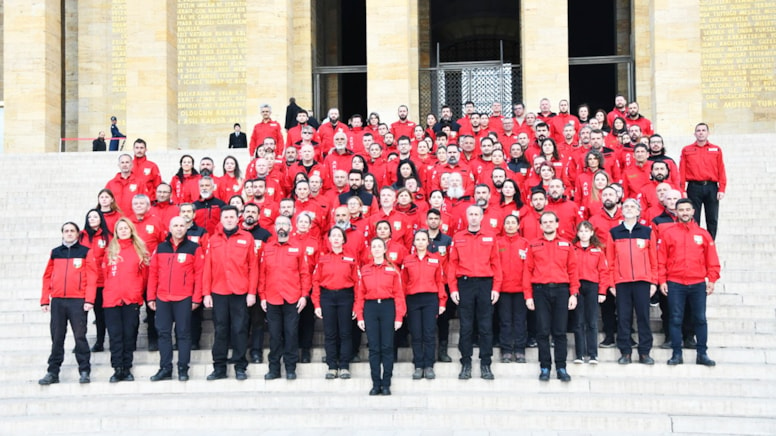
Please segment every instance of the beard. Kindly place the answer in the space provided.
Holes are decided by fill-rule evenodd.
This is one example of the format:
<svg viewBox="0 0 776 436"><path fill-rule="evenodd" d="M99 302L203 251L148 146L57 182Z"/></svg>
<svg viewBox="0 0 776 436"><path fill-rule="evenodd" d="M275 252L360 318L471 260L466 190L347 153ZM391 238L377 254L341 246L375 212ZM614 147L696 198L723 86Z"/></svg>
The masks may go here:
<svg viewBox="0 0 776 436"><path fill-rule="evenodd" d="M455 165L458 163L459 159L457 157L449 156L447 162L451 165Z"/></svg>
<svg viewBox="0 0 776 436"><path fill-rule="evenodd" d="M255 217L251 216L247 216L246 218L245 216L244 222L246 225L251 226L255 225L257 221Z"/></svg>
<svg viewBox="0 0 776 436"><path fill-rule="evenodd" d="M281 229L277 231L277 236L280 238L285 238L289 236L289 232L288 231L284 229Z"/></svg>
<svg viewBox="0 0 776 436"><path fill-rule="evenodd" d="M653 179L659 182L664 182L662 181L666 180L666 175L660 174L655 174L657 175L653 175Z"/></svg>
<svg viewBox="0 0 776 436"><path fill-rule="evenodd" d="M475 204L481 208L486 208L488 204L488 201L484 199L481 198L481 199L476 200Z"/></svg>
<svg viewBox="0 0 776 436"><path fill-rule="evenodd" d="M613 209L616 205L617 204L613 201L611 200L607 200L603 202L603 206L607 209Z"/></svg>
<svg viewBox="0 0 776 436"><path fill-rule="evenodd" d="M503 186L504 185L504 181L498 181L500 182L493 181L493 184L496 189L500 190Z"/></svg>
<svg viewBox="0 0 776 436"><path fill-rule="evenodd" d="M203 169L200 171L200 175L203 177L210 176L212 175L212 171L211 170L206 168L207 169Z"/></svg>
<svg viewBox="0 0 776 436"><path fill-rule="evenodd" d="M343 230L346 230L350 228L350 225L349 221L337 221L335 224L335 226Z"/></svg>
<svg viewBox="0 0 776 436"><path fill-rule="evenodd" d="M464 196L464 189L461 187L449 187L447 191L447 193L448 197L454 199L458 199Z"/></svg>

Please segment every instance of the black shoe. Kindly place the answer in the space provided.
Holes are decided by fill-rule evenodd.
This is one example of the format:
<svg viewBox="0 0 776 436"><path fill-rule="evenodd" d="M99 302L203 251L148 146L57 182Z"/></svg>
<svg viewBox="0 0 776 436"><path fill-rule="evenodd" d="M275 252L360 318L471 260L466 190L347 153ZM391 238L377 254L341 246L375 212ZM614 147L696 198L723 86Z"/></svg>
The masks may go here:
<svg viewBox="0 0 776 436"><path fill-rule="evenodd" d="M95 343L91 348L91 352L103 352L104 350L104 345L101 343Z"/></svg>
<svg viewBox="0 0 776 436"><path fill-rule="evenodd" d="M156 374L150 377L150 381L154 382L158 381L167 380L171 380L172 378L172 370L170 369L160 369Z"/></svg>
<svg viewBox="0 0 776 436"><path fill-rule="evenodd" d="M654 365L655 362L653 358L652 358L647 354L645 355L640 355L639 358L639 363L647 365Z"/></svg>
<svg viewBox="0 0 776 436"><path fill-rule="evenodd" d="M301 352L300 363L310 363L311 361L311 354L310 349L302 349Z"/></svg>
<svg viewBox="0 0 776 436"><path fill-rule="evenodd" d="M114 370L114 374L110 377L109 382L112 383L116 383L123 380L124 373L123 368L115 368Z"/></svg>
<svg viewBox="0 0 776 436"><path fill-rule="evenodd" d="M472 370L471 364L464 364L458 376L458 379L463 380L467 380L471 378L471 374Z"/></svg>
<svg viewBox="0 0 776 436"><path fill-rule="evenodd" d="M275 372L271 371L264 375L264 379L267 380L272 380L280 378L281 376L279 372Z"/></svg>
<svg viewBox="0 0 776 436"><path fill-rule="evenodd" d="M618 364L625 365L623 364L628 364L632 363L631 355L629 354L622 354L622 355L618 360Z"/></svg>
<svg viewBox="0 0 776 436"><path fill-rule="evenodd" d="M638 347L638 342L636 342L633 338L629 338L631 348L635 348Z"/></svg>
<svg viewBox="0 0 776 436"><path fill-rule="evenodd" d="M527 340L526 347L531 348L537 348L538 346L538 344L535 338L530 338Z"/></svg>
<svg viewBox="0 0 776 436"><path fill-rule="evenodd" d="M206 379L209 381L219 380L221 379L225 379L227 378L227 374L225 370L215 370L208 375Z"/></svg>
<svg viewBox="0 0 776 436"><path fill-rule="evenodd" d="M80 374L79 383L82 384L86 384L90 383L90 373L87 371L81 371Z"/></svg>
<svg viewBox="0 0 776 436"><path fill-rule="evenodd" d="M148 347L148 351L151 352L156 352L159 350L158 346L158 342L155 340L149 340Z"/></svg>
<svg viewBox="0 0 776 436"><path fill-rule="evenodd" d="M708 355L700 355L696 357L696 364L705 366L710 367L716 366L716 362L708 357Z"/></svg>
<svg viewBox="0 0 776 436"><path fill-rule="evenodd" d="M178 372L178 380L184 382L189 380L188 369L179 369Z"/></svg>
<svg viewBox="0 0 776 436"><path fill-rule="evenodd" d="M289 380L293 380L297 379L297 375L295 371L287 371L286 375L286 379Z"/></svg>
<svg viewBox="0 0 776 436"><path fill-rule="evenodd" d="M550 369L548 368L541 368L540 371L539 380L542 381L549 381L550 379Z"/></svg>
<svg viewBox="0 0 776 436"><path fill-rule="evenodd" d="M261 352L257 350L252 350L250 353L250 359L251 363L262 363L263 361L263 357Z"/></svg>
<svg viewBox="0 0 776 436"><path fill-rule="evenodd" d="M381 389L381 395L386 396L390 396L391 394L391 392L390 387L386 386L383 386Z"/></svg>
<svg viewBox="0 0 776 436"><path fill-rule="evenodd" d="M565 368L558 368L556 372L557 378L563 382L568 382L572 379L568 373Z"/></svg>
<svg viewBox="0 0 776 436"><path fill-rule="evenodd" d="M683 341L683 348L688 349L693 349L693 350L697 348L697 343L695 339L693 338L688 338Z"/></svg>
<svg viewBox="0 0 776 436"><path fill-rule="evenodd" d="M664 343L660 345L660 348L663 349L672 349L672 343L670 339L666 339Z"/></svg>
<svg viewBox="0 0 776 436"><path fill-rule="evenodd" d="M424 376L426 379L430 380L435 379L435 373L433 367L428 367L423 370Z"/></svg>
<svg viewBox="0 0 776 436"><path fill-rule="evenodd" d="M615 346L615 342L613 338L609 337L607 337L598 345L602 348L612 348Z"/></svg>
<svg viewBox="0 0 776 436"><path fill-rule="evenodd" d="M242 381L247 379L248 377L246 371L243 369L236 369L235 372L235 378L238 380Z"/></svg>
<svg viewBox="0 0 776 436"><path fill-rule="evenodd" d="M526 359L525 354L521 353L515 353L514 358L514 362L519 363L526 363Z"/></svg>
<svg viewBox="0 0 776 436"><path fill-rule="evenodd" d="M132 382L135 381L135 380L133 375L128 368L126 370L125 368L123 380L124 381Z"/></svg>
<svg viewBox="0 0 776 436"><path fill-rule="evenodd" d="M667 361L667 365L671 366L683 364L683 360L682 356L678 356L674 355Z"/></svg>
<svg viewBox="0 0 776 436"><path fill-rule="evenodd" d="M55 384L59 383L59 378L58 374L48 373L37 382L41 385L46 385Z"/></svg>
<svg viewBox="0 0 776 436"><path fill-rule="evenodd" d="M501 360L500 358L501 363L510 363L512 362L514 358L512 353L507 353L509 352L501 354Z"/></svg>
<svg viewBox="0 0 776 436"><path fill-rule="evenodd" d="M481 365L481 378L487 380L494 380L494 375L491 370L490 365L483 365L485 364Z"/></svg>
<svg viewBox="0 0 776 436"><path fill-rule="evenodd" d="M381 394L381 388L377 386L375 386L369 391L369 395L372 396L382 395Z"/></svg>
<svg viewBox="0 0 776 436"><path fill-rule="evenodd" d="M448 363L453 361L452 360L448 353L448 343L445 341L440 341L438 351L438 361L440 362L444 362Z"/></svg>
<svg viewBox="0 0 776 436"><path fill-rule="evenodd" d="M424 372L423 368L415 368L415 369L412 375L412 379L415 380L419 380L423 378L424 376Z"/></svg>

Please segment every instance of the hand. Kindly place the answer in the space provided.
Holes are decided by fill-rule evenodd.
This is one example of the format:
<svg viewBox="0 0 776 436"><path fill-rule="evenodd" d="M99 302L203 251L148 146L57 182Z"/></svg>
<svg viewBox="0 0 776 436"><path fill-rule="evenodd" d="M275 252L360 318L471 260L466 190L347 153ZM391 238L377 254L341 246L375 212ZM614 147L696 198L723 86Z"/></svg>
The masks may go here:
<svg viewBox="0 0 776 436"><path fill-rule="evenodd" d="M446 307L442 306L440 306L439 309L438 315L442 315L446 310Z"/></svg>
<svg viewBox="0 0 776 436"><path fill-rule="evenodd" d="M84 304L83 308L85 312L91 311L93 308L93 304L89 303L84 303Z"/></svg>
<svg viewBox="0 0 776 436"><path fill-rule="evenodd" d="M212 308L213 306L213 302L212 297L213 296L207 295L203 297L203 304L205 307L206 308Z"/></svg>
<svg viewBox="0 0 776 436"><path fill-rule="evenodd" d="M351 314L352 320L356 320L357 317L355 312L352 312Z"/></svg>
<svg viewBox="0 0 776 436"><path fill-rule="evenodd" d="M41 308L42 312L47 313L51 310L50 309L49 305L42 305Z"/></svg>
<svg viewBox="0 0 776 436"><path fill-rule="evenodd" d="M660 290L662 294L667 296L668 294L668 288L667 283L664 283L660 284Z"/></svg>
<svg viewBox="0 0 776 436"><path fill-rule="evenodd" d="M450 297L454 304L458 305L460 301L460 296L459 292L455 291L456 292L451 292Z"/></svg>
<svg viewBox="0 0 776 436"><path fill-rule="evenodd" d="M151 300L153 301L148 301L147 303L148 309L149 307L152 311L156 311L156 305L155 301Z"/></svg>
<svg viewBox="0 0 776 436"><path fill-rule="evenodd" d="M716 196L718 201L723 199L725 195L725 193L723 192L718 192Z"/></svg>
<svg viewBox="0 0 776 436"><path fill-rule="evenodd" d="M654 284L650 284L650 297L651 297L655 294L657 290L657 286Z"/></svg>
<svg viewBox="0 0 776 436"><path fill-rule="evenodd" d="M495 305L498 300L500 295L498 291L492 290L491 293L491 304L494 305Z"/></svg>
<svg viewBox="0 0 776 436"><path fill-rule="evenodd" d="M199 306L201 304L197 303L192 303L192 307L191 309L192 311L196 310Z"/></svg>
<svg viewBox="0 0 776 436"><path fill-rule="evenodd" d="M358 327L363 331L365 331L365 321L361 320L357 322Z"/></svg>
<svg viewBox="0 0 776 436"><path fill-rule="evenodd" d="M261 300L260 304L263 311L266 312L267 312L267 301L265 300Z"/></svg>
<svg viewBox="0 0 776 436"><path fill-rule="evenodd" d="M616 287L613 286L609 288L609 292L614 296L616 297Z"/></svg>
<svg viewBox="0 0 776 436"><path fill-rule="evenodd" d="M247 307L251 307L255 305L257 301L256 295L252 294L247 294L246 299Z"/></svg>
<svg viewBox="0 0 776 436"><path fill-rule="evenodd" d="M598 302L599 304L604 302L606 299L606 295L600 295L599 293L598 298Z"/></svg>
<svg viewBox="0 0 776 436"><path fill-rule="evenodd" d="M568 302L568 310L573 310L576 308L577 304L577 296L575 295L570 295Z"/></svg>
<svg viewBox="0 0 776 436"><path fill-rule="evenodd" d="M320 308L316 308L314 311L315 316L320 319L322 319L323 318L322 313L322 309Z"/></svg>
<svg viewBox="0 0 776 436"><path fill-rule="evenodd" d="M533 311L535 310L534 299L530 298L532 299L526 299L525 302L527 309Z"/></svg>
<svg viewBox="0 0 776 436"><path fill-rule="evenodd" d="M713 282L707 282L706 287L706 291L707 295L711 295L714 291L715 287L715 283Z"/></svg>
<svg viewBox="0 0 776 436"><path fill-rule="evenodd" d="M300 313L305 308L306 304L306 299L305 297L301 297L298 301L296 305L297 309L297 312Z"/></svg>
<svg viewBox="0 0 776 436"><path fill-rule="evenodd" d="M403 324L402 321L395 321L394 324L394 330L397 331L401 328L402 324Z"/></svg>

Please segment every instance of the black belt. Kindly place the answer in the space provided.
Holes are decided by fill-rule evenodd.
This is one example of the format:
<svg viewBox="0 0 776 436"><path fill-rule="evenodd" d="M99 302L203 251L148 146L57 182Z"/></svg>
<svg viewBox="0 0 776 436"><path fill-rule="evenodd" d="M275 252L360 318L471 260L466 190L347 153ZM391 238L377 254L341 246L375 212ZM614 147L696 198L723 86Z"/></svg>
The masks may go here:
<svg viewBox="0 0 776 436"><path fill-rule="evenodd" d="M331 289L323 287L321 287L322 292L323 291L332 292L351 291L351 293L354 289L353 287L338 289Z"/></svg>
<svg viewBox="0 0 776 436"><path fill-rule="evenodd" d="M459 276L458 279L465 280L488 280L493 278L491 277L481 277L463 276Z"/></svg>
<svg viewBox="0 0 776 436"><path fill-rule="evenodd" d="M568 286L569 286L569 283L538 283L533 285L536 287L540 287L557 288Z"/></svg>
<svg viewBox="0 0 776 436"><path fill-rule="evenodd" d="M713 181L688 181L688 184L702 185L703 186L711 184L716 184L719 182Z"/></svg>
<svg viewBox="0 0 776 436"><path fill-rule="evenodd" d="M380 299L366 300L366 302L374 302L378 304L380 304L383 302L393 302L393 298L388 298L384 299Z"/></svg>

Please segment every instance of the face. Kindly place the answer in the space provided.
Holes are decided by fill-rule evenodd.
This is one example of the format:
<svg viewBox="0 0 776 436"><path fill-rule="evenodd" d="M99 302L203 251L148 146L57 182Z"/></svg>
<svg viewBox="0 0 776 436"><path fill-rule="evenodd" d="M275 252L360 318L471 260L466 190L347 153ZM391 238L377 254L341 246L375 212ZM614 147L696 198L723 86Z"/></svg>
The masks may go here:
<svg viewBox="0 0 776 436"><path fill-rule="evenodd" d="M98 195L98 202L101 208L105 208L106 209L111 206L113 202L113 198L108 194L104 192Z"/></svg>
<svg viewBox="0 0 776 436"><path fill-rule="evenodd" d="M306 129L302 129L301 134L302 140L308 143L313 140L312 139L313 135L313 131L311 129L305 128Z"/></svg>
<svg viewBox="0 0 776 436"><path fill-rule="evenodd" d="M649 141L650 150L655 153L660 153L663 149L663 142L662 138L658 137L652 137Z"/></svg>
<svg viewBox="0 0 776 436"><path fill-rule="evenodd" d="M284 239L288 237L291 231L291 224L290 220L286 219L277 219L275 225L275 232L279 239Z"/></svg>
<svg viewBox="0 0 776 436"><path fill-rule="evenodd" d="M400 106L398 109L398 115L400 120L404 120L407 118L408 114L408 108L404 106Z"/></svg>
<svg viewBox="0 0 776 436"><path fill-rule="evenodd" d="M422 156L426 156L429 152L430 151L430 147L429 143L430 139L426 137L426 140L421 140L417 145L417 150L418 154Z"/></svg>
<svg viewBox="0 0 776 436"><path fill-rule="evenodd" d="M427 250L429 243L429 239L427 234L423 232L415 233L414 241L414 245L417 250L423 251Z"/></svg>
<svg viewBox="0 0 776 436"><path fill-rule="evenodd" d="M599 129L602 127L600 121L596 118L594 118L589 120L589 125L591 129Z"/></svg>
<svg viewBox="0 0 776 436"><path fill-rule="evenodd" d="M347 207L348 211L349 214L354 216L360 213L361 211L361 205L358 200L357 201L354 197L350 199L349 199L347 203Z"/></svg>
<svg viewBox="0 0 776 436"><path fill-rule="evenodd" d="M560 180L554 179L549 183L548 188L549 193L551 197L555 200L560 199L564 193L564 189L563 184Z"/></svg>
<svg viewBox="0 0 776 436"><path fill-rule="evenodd" d="M383 134L383 141L386 146L392 146L394 143L394 139L395 139L392 133L386 132L387 133Z"/></svg>
<svg viewBox="0 0 776 436"><path fill-rule="evenodd" d="M505 197L509 198L513 197L516 193L515 187L513 183L504 183L502 187L502 193Z"/></svg>
<svg viewBox="0 0 776 436"><path fill-rule="evenodd" d="M340 224L344 224L348 223L350 218L350 214L347 207L338 207L335 211L335 219L336 223Z"/></svg>
<svg viewBox="0 0 776 436"><path fill-rule="evenodd" d="M615 107L619 109L624 109L626 105L626 100L624 96L617 96L615 99Z"/></svg>
<svg viewBox="0 0 776 436"><path fill-rule="evenodd" d="M353 117L351 120L351 126L354 128L359 128L363 126L363 122L361 118L359 117Z"/></svg>
<svg viewBox="0 0 776 436"><path fill-rule="evenodd" d="M634 150L634 157L636 161L637 162L641 164L642 163L646 162L649 156L649 154L646 148L640 146Z"/></svg>
<svg viewBox="0 0 776 436"><path fill-rule="evenodd" d="M354 190L358 189L363 185L363 181L362 178L360 174L349 174L348 177L348 183L350 188Z"/></svg>
<svg viewBox="0 0 776 436"><path fill-rule="evenodd" d="M426 122L429 127L430 127L436 124L436 118L433 114L429 114L428 116L427 114L427 118Z"/></svg>
<svg viewBox="0 0 776 436"><path fill-rule="evenodd" d="M552 155L554 152L554 147L551 141L544 141L542 144L542 152L546 155Z"/></svg>
<svg viewBox="0 0 776 436"><path fill-rule="evenodd" d="M628 105L628 115L631 117L635 117L638 115L639 111L639 107L637 103L633 102Z"/></svg>
<svg viewBox="0 0 776 436"><path fill-rule="evenodd" d="M549 128L546 126L538 126L536 130L536 137L543 140L549 136Z"/></svg>
<svg viewBox="0 0 776 436"><path fill-rule="evenodd" d="M402 177L407 178L411 176L412 174L412 169L408 163L403 163L399 168L400 173Z"/></svg>
<svg viewBox="0 0 776 436"><path fill-rule="evenodd" d="M604 207L608 209L612 209L617 206L618 197L617 192L613 189L606 189L602 191L601 196L602 202Z"/></svg>
<svg viewBox="0 0 776 436"><path fill-rule="evenodd" d="M382 151L380 145L375 143L369 148L370 157L373 159L377 159L381 157Z"/></svg>
<svg viewBox="0 0 776 436"><path fill-rule="evenodd" d="M79 235L76 227L72 224L68 224L63 227L62 232L62 239L64 243L68 244L72 244L77 241Z"/></svg>
<svg viewBox="0 0 776 436"><path fill-rule="evenodd" d="M179 217L176 217L171 220L169 229L174 239L180 240L183 239L186 234L186 222Z"/></svg>
<svg viewBox="0 0 776 436"><path fill-rule="evenodd" d="M600 126L602 126L606 118L606 114L604 112L600 111L597 111L595 115L595 119L598 121Z"/></svg>
<svg viewBox="0 0 776 436"><path fill-rule="evenodd" d="M427 216L427 225L429 229L434 230L438 229L441 223L441 217L435 214L431 214Z"/></svg>
<svg viewBox="0 0 776 436"><path fill-rule="evenodd" d="M536 194L531 196L531 204L534 209L539 212L543 210L545 210L544 209L546 205L546 196L542 194Z"/></svg>
<svg viewBox="0 0 776 436"><path fill-rule="evenodd" d="M694 207L689 203L684 203L679 205L676 209L676 213L679 221L686 224L693 220L694 211Z"/></svg>
<svg viewBox="0 0 776 436"><path fill-rule="evenodd" d="M568 141L572 140L575 134L575 130L574 127L570 126L565 126L563 132L564 138Z"/></svg>
<svg viewBox="0 0 776 436"><path fill-rule="evenodd" d="M411 196L408 192L404 191L397 195L397 201L399 205L405 206L409 205L412 201L412 197Z"/></svg>
<svg viewBox="0 0 776 436"><path fill-rule="evenodd" d="M266 192L266 180L256 180L252 185L252 195L254 198L261 199L263 198Z"/></svg>
<svg viewBox="0 0 776 436"><path fill-rule="evenodd" d="M214 168L214 163L210 160L208 159L204 159L200 161L200 173L213 174Z"/></svg>
<svg viewBox="0 0 776 436"><path fill-rule="evenodd" d="M599 168L600 164L599 160L596 156L591 154L587 157L586 161L589 168L594 169L594 170Z"/></svg>
<svg viewBox="0 0 776 436"><path fill-rule="evenodd" d="M525 121L527 125L532 126L535 124L536 120L536 114L532 113L528 113L525 117Z"/></svg>
<svg viewBox="0 0 776 436"><path fill-rule="evenodd" d="M313 147L309 146L305 146L301 148L301 156L303 161L308 162L312 162L314 157L314 151Z"/></svg>
<svg viewBox="0 0 776 436"><path fill-rule="evenodd" d="M483 215L482 210L478 207L471 207L466 209L466 213L467 221L470 227L478 227L481 223Z"/></svg>
<svg viewBox="0 0 776 436"><path fill-rule="evenodd" d="M554 177L555 173L553 167L548 165L543 165L540 169L540 173L539 171L540 177L544 180L548 180Z"/></svg>
<svg viewBox="0 0 776 436"><path fill-rule="evenodd" d="M601 133L597 133L593 132L590 137L590 142L591 148L593 148L597 150L601 148L603 145L603 137Z"/></svg>
<svg viewBox="0 0 776 436"><path fill-rule="evenodd" d="M260 111L262 118L262 119L266 120L270 118L271 113L271 109L268 107L262 107L260 110Z"/></svg>
<svg viewBox="0 0 776 436"><path fill-rule="evenodd" d="M180 210L180 216L184 219L186 223L190 223L193 221L195 214L193 207L189 206L185 206L187 207L182 207Z"/></svg>
<svg viewBox="0 0 776 436"><path fill-rule="evenodd" d="M451 185L451 174L449 173L443 173L441 177L440 178L440 187L445 190Z"/></svg>
<svg viewBox="0 0 776 436"><path fill-rule="evenodd" d="M296 162L298 158L298 153L296 148L294 147L288 147L285 152L285 156L286 162L291 163Z"/></svg>
<svg viewBox="0 0 776 436"><path fill-rule="evenodd" d="M115 233L117 238L121 240L126 240L131 238L132 234L131 230L128 224L124 221L119 221L116 227Z"/></svg>
<svg viewBox="0 0 776 436"><path fill-rule="evenodd" d="M296 220L296 227L298 232L301 233L308 233L311 227L311 223L310 219L307 215L303 214L298 216L300 217Z"/></svg>
<svg viewBox="0 0 776 436"><path fill-rule="evenodd" d="M517 233L519 226L517 218L513 216L510 216L505 219L503 227L504 231L507 235L513 235Z"/></svg>
<svg viewBox="0 0 776 436"><path fill-rule="evenodd" d="M514 116L519 118L523 116L524 114L524 106L521 104L517 104L513 106L513 108Z"/></svg>
<svg viewBox="0 0 776 436"><path fill-rule="evenodd" d="M132 161L130 157L128 156L121 156L119 160L119 166L120 172L124 174L128 174L132 169Z"/></svg>
<svg viewBox="0 0 776 436"><path fill-rule="evenodd" d="M93 228L94 229L98 228L100 225L100 218L98 213L94 211L93 211L88 214L87 219L89 227Z"/></svg>
<svg viewBox="0 0 776 436"><path fill-rule="evenodd" d="M481 148L483 156L491 156L493 152L494 148L494 145L492 141L484 140L483 140L481 144Z"/></svg>
<svg viewBox="0 0 776 436"><path fill-rule="evenodd" d="M593 184L596 189L601 190L608 185L609 181L607 177L603 174L599 173L594 176Z"/></svg>
<svg viewBox="0 0 776 436"><path fill-rule="evenodd" d="M373 240L370 245L370 251L374 259L383 259L386 251L385 242L378 240Z"/></svg>
<svg viewBox="0 0 776 436"><path fill-rule="evenodd" d="M489 201L490 195L490 194L489 190L485 187L477 187L475 190L475 195L474 193L476 204L480 204L481 200L485 205Z"/></svg>
<svg viewBox="0 0 776 436"><path fill-rule="evenodd" d="M156 193L156 198L158 202L163 203L169 202L171 195L171 187L165 184L157 186Z"/></svg>
<svg viewBox="0 0 776 436"><path fill-rule="evenodd" d="M385 137L389 132L387 125L383 124L380 124L378 127L378 134L381 136Z"/></svg>
<svg viewBox="0 0 776 436"><path fill-rule="evenodd" d="M544 113L546 113L550 112L551 104L550 106L550 101L546 99L542 99L540 102L540 110Z"/></svg>
<svg viewBox="0 0 776 436"><path fill-rule="evenodd" d="M450 120L452 117L452 112L450 108L446 107L441 109L441 116L443 119ZM467 105L467 110L470 106L472 111L473 111L474 107L473 105ZM466 113L471 113L469 112L468 112Z"/></svg>
<svg viewBox="0 0 776 436"><path fill-rule="evenodd" d="M413 130L413 134L414 136L417 140L421 140L424 136L424 132L425 134L423 127L417 124Z"/></svg>
<svg viewBox="0 0 776 436"><path fill-rule="evenodd" d="M633 142L637 142L638 140L641 136L641 128L637 125L630 125L632 126L628 127L628 132L630 137Z"/></svg>
<svg viewBox="0 0 776 436"><path fill-rule="evenodd" d="M378 224L375 230L377 237L383 240L388 240L391 236L391 232L390 225L386 223L382 223Z"/></svg>
<svg viewBox="0 0 776 436"><path fill-rule="evenodd" d="M681 194L678 191L670 190L665 193L663 202L665 207L670 210L674 210L676 206L676 202L681 198Z"/></svg>
<svg viewBox="0 0 776 436"><path fill-rule="evenodd" d="M338 231L331 231L328 237L331 246L335 248L339 248L343 246L344 240L342 234L342 232Z"/></svg>
<svg viewBox="0 0 776 436"><path fill-rule="evenodd" d="M236 162L233 159L229 158L225 160L223 164L223 168L225 173L231 173L235 170L236 166Z"/></svg>
<svg viewBox="0 0 776 436"><path fill-rule="evenodd" d="M615 119L613 122L613 126L615 130L621 130L625 128L625 124L623 120L619 119Z"/></svg>
<svg viewBox="0 0 776 436"><path fill-rule="evenodd" d="M334 175L333 176L333 181L336 187L341 188L345 187L347 182L347 178L348 174L346 172L342 171L335 171Z"/></svg>
<svg viewBox="0 0 776 436"><path fill-rule="evenodd" d="M667 166L663 163L654 162L652 166L652 176L654 180L661 182L665 180L668 176L668 170Z"/></svg>
<svg viewBox="0 0 776 436"><path fill-rule="evenodd" d="M551 215L543 215L540 219L540 226L542 230L545 235L549 235L554 234L557 230L559 224L557 218Z"/></svg>
<svg viewBox="0 0 776 436"><path fill-rule="evenodd" d="M623 217L627 219L631 219L638 218L640 211L638 206L633 202L626 202L622 207L622 211Z"/></svg>
<svg viewBox="0 0 776 436"><path fill-rule="evenodd" d="M136 215L141 216L148 212L150 206L147 200L142 198L132 198L132 210Z"/></svg>
<svg viewBox="0 0 776 436"><path fill-rule="evenodd" d="M370 114L369 119L369 124L372 126L377 126L379 123L379 117L375 114Z"/></svg>
<svg viewBox="0 0 776 436"><path fill-rule="evenodd" d="M449 146L447 150L447 162L452 165L454 165L458 163L460 155L460 153L457 148L458 147L453 146Z"/></svg>
<svg viewBox="0 0 776 436"><path fill-rule="evenodd" d="M587 119L589 115L589 111L588 107L584 106L583 106L579 108L578 113L578 117L582 119Z"/></svg>
<svg viewBox="0 0 776 436"><path fill-rule="evenodd" d="M141 158L145 157L147 148L145 143L136 142L133 146L133 150L135 158Z"/></svg>
<svg viewBox="0 0 776 436"><path fill-rule="evenodd" d="M493 151L492 156L492 161L494 165L500 165L504 163L505 162L504 153L502 150L498 149Z"/></svg>
<svg viewBox="0 0 776 436"><path fill-rule="evenodd" d="M243 220L246 225L251 226L255 225L258 221L259 217L259 211L257 207L245 207L243 211Z"/></svg>
<svg viewBox="0 0 776 436"><path fill-rule="evenodd" d="M400 140L398 143L398 149L400 153L404 155L409 154L411 150L411 146L410 141L406 140Z"/></svg>
<svg viewBox="0 0 776 436"><path fill-rule="evenodd" d="M370 135L366 135L362 137L362 142L364 149L369 149L374 142L374 140L372 136Z"/></svg>
<svg viewBox="0 0 776 436"><path fill-rule="evenodd" d="M504 171L495 171L495 169L492 173L492 181L495 187L502 187L506 179L506 175Z"/></svg>
<svg viewBox="0 0 776 436"><path fill-rule="evenodd" d="M695 136L697 141L702 142L707 140L709 132L708 127L705 125L698 125L695 129Z"/></svg>
<svg viewBox="0 0 776 436"><path fill-rule="evenodd" d="M588 227L583 225L584 226L580 226L577 232L577 235L580 241L585 242L589 242L591 237L594 233L592 229Z"/></svg>
<svg viewBox="0 0 776 436"><path fill-rule="evenodd" d="M569 104L568 101L564 100L561 100L559 103L559 112L562 113L568 113L569 108Z"/></svg>
<svg viewBox="0 0 776 436"><path fill-rule="evenodd" d="M445 147L439 147L436 152L436 156L438 161L441 162L446 162L448 161L447 150Z"/></svg>
<svg viewBox="0 0 776 436"><path fill-rule="evenodd" d="M433 207L438 209L443 203L444 199L442 193L437 191L437 192L432 193L429 199L429 202Z"/></svg>
<svg viewBox="0 0 776 436"><path fill-rule="evenodd" d="M470 123L472 126L473 127L479 127L480 125L480 116L477 114L472 114L470 117Z"/></svg>
<svg viewBox="0 0 776 436"><path fill-rule="evenodd" d="M500 115L502 110L502 106L501 103L497 102L494 102L491 107L491 111L492 115L496 115L496 116Z"/></svg>
<svg viewBox="0 0 776 436"><path fill-rule="evenodd" d="M368 176L364 178L364 187L369 190L371 190L375 188L376 182L373 176Z"/></svg>
<svg viewBox="0 0 776 436"><path fill-rule="evenodd" d="M308 183L298 183L295 188L295 193L297 198L303 200L308 198L310 194L310 187Z"/></svg>
<svg viewBox="0 0 776 436"><path fill-rule="evenodd" d="M335 108L331 108L328 113L328 117L330 120L331 121L336 123L338 121L339 117L339 110Z"/></svg>
<svg viewBox="0 0 776 436"><path fill-rule="evenodd" d="M212 181L205 179L201 179L199 183L200 196L204 199L210 198L213 193L213 185Z"/></svg>
<svg viewBox="0 0 776 436"><path fill-rule="evenodd" d="M392 208L395 203L396 199L396 195L394 191L387 189L385 189L380 192L380 203L381 207L388 208Z"/></svg>

